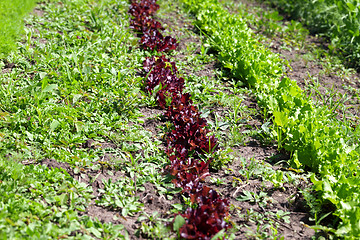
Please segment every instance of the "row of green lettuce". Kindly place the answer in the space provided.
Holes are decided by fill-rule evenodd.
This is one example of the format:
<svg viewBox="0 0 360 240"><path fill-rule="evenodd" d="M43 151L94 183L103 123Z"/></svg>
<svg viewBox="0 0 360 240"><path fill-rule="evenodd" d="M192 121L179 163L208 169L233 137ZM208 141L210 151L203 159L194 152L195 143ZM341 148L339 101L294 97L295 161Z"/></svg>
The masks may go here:
<svg viewBox="0 0 360 240"><path fill-rule="evenodd" d="M334 48L334 50L339 50L345 54L352 65L358 68L360 67L360 0L304 0L300 1L296 0L268 0L273 4L278 7L283 11L289 14L293 18L301 19L313 31L317 33L323 34L331 40L330 48Z"/></svg>
<svg viewBox="0 0 360 240"><path fill-rule="evenodd" d="M0 58L4 58L11 51L16 48L16 41L24 30L24 24L23 20L24 16L32 10L36 4L36 0L1 0L0 3Z"/></svg>
<svg viewBox="0 0 360 240"><path fill-rule="evenodd" d="M290 152L292 156L290 161L293 166L300 167L313 171L312 181L319 197L319 202L324 206L330 206L329 210L334 209L334 213L340 220L337 229L323 228L347 239L358 239L360 235L360 178L358 165L359 153L359 148L356 140L358 135L357 128L354 132L346 123L334 118L333 110L326 106L320 107L315 107L310 98L305 95L296 82L284 76L283 63L279 56L264 47L256 38L254 33L250 30L241 16L231 14L216 0L182 0L188 10L196 16L195 24L209 36L207 41L218 53L218 58L223 67L230 70L233 78L240 80L255 89L259 105L263 108L265 117L270 115L273 120L273 130L280 147Z"/></svg>

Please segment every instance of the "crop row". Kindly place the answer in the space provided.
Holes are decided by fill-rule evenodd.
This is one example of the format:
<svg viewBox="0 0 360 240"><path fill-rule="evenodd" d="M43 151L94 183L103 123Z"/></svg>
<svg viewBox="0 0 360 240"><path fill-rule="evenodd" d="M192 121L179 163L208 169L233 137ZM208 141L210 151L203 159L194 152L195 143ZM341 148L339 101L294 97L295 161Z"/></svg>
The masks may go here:
<svg viewBox="0 0 360 240"><path fill-rule="evenodd" d="M358 164L359 159L358 128L354 131L350 126L333 117L335 109L331 109L327 106L315 107L310 97L305 95L296 82L283 75L283 64L279 56L273 53L260 44L253 33L239 15L230 14L217 0L183 0L186 6L196 17L195 24L209 36L208 42L218 53L218 58L223 67L229 70L233 78L244 82L255 90L258 102L263 110L265 117L271 117L273 124L271 133L277 140L279 147L291 153L290 164L294 167L310 170L314 172L311 178L317 194L319 204L324 207L324 211L333 212L334 216L339 220L336 229L325 227L319 227L322 229L348 239L358 239L360 235L360 176Z"/></svg>
<svg viewBox="0 0 360 240"><path fill-rule="evenodd" d="M217 150L217 139L211 134L206 121L201 115L197 107L193 105L190 93L183 93L184 85L184 79L178 76L176 64L165 57L165 55L146 57L143 63L143 68L146 78L146 90L151 94L155 94L158 105L165 110L165 115L173 125L172 129L167 135L167 143L166 152L170 160L170 164L166 169L173 177L172 181L176 187L180 187L184 196L189 198L192 206L187 208L186 212L179 215L184 219L184 223L179 229L179 235L186 239L210 239L220 231L232 227L225 219L229 214L229 204L227 199L222 199L216 191L204 185L204 180L209 174L209 165L212 160L211 154ZM143 49L159 52L167 52L175 49L178 45L177 40L169 36L164 37L161 33L162 25L157 21L153 19L153 15L159 8L155 0L141 0L140 2L132 1L129 12L132 16L130 27L137 32L140 39L140 44Z"/></svg>

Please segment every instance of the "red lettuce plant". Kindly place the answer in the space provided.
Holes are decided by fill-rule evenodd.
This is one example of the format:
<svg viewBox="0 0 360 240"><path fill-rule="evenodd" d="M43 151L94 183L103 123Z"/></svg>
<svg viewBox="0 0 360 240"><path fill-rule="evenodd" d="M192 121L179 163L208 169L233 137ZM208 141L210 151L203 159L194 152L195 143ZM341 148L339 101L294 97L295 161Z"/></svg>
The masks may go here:
<svg viewBox="0 0 360 240"><path fill-rule="evenodd" d="M143 49L148 50L146 49L152 50L156 50L159 52L167 52L171 50L175 50L177 48L178 44L176 39L169 36L164 37L157 29L153 30L151 29L143 33L145 34L141 37L140 43L142 44Z"/></svg>
<svg viewBox="0 0 360 240"><path fill-rule="evenodd" d="M149 31L149 29L153 31L159 29L163 30L163 28L161 25L161 23L151 18L150 16L146 15L139 15L134 18L130 20L130 28L138 32L140 36L141 35L144 35L144 32Z"/></svg>
<svg viewBox="0 0 360 240"><path fill-rule="evenodd" d="M130 7L129 12L133 17L130 21L130 28L136 30L138 33L143 34L143 32L150 30L148 29L154 29L152 30L159 29L164 30L164 29L161 25L161 23L153 19L152 16L159 8L159 4L158 6L153 0L151 1L143 0L139 3L133 1Z"/></svg>
<svg viewBox="0 0 360 240"><path fill-rule="evenodd" d="M146 14L145 15L153 16L155 12L159 9L159 5L157 3L156 5L156 0L142 0L139 2L135 0L131 0L131 5L129 9L129 13L134 16Z"/></svg>
<svg viewBox="0 0 360 240"><path fill-rule="evenodd" d="M143 65L145 72L147 76L146 81L146 85L145 89L151 94L157 85L162 87L157 91L156 96L158 103L162 108L166 108L166 98L171 96L172 93L182 92L184 85L184 79L180 77L177 77L177 69L174 62L170 62L163 54L161 57L153 57L145 59Z"/></svg>
<svg viewBox="0 0 360 240"><path fill-rule="evenodd" d="M209 168L209 162L199 161L198 159L188 158L184 159L174 155L170 156L171 163L170 168L170 174L175 177L172 182L178 187L182 188L182 192L186 193L190 196L191 193L199 186L200 182L204 180L209 174L208 166Z"/></svg>
<svg viewBox="0 0 360 240"><path fill-rule="evenodd" d="M143 0L138 3L133 1L130 7L129 12L133 17L130 21L130 28L131 28L138 32L141 36L140 42L142 47L145 49L156 50L159 52L166 52L171 50L175 50L178 45L177 40L169 36L164 37L159 30L165 30L161 25L161 23L153 19L152 16L159 8L159 5L157 5L155 0Z"/></svg>
<svg viewBox="0 0 360 240"><path fill-rule="evenodd" d="M208 122L203 118L201 118L198 109L194 106L192 104L189 93L183 94L174 94L173 95L172 101L165 114L171 120L174 125L174 129L168 134L167 145L168 143L168 148L167 152L169 155L174 152L182 156L187 157L188 154L199 159L200 156L215 151L217 146L217 139L212 135L208 137L210 130L206 128Z"/></svg>
<svg viewBox="0 0 360 240"><path fill-rule="evenodd" d="M228 208L229 204L226 199L221 199L217 192L205 186L200 186L198 191L192 196L192 201L197 203L197 208L188 208L184 214L180 214L186 219L186 223L180 228L180 236L186 239L209 240L218 232L223 229L228 229L232 226L224 220L228 215Z"/></svg>

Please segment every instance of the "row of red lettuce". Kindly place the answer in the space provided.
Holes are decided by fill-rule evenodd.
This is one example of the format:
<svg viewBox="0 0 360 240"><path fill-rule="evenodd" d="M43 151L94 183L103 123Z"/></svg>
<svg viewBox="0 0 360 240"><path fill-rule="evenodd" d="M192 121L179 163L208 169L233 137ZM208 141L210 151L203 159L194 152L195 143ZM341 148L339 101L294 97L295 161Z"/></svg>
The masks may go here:
<svg viewBox="0 0 360 240"><path fill-rule="evenodd" d="M189 198L194 207L189 207L181 216L185 219L185 223L179 230L180 236L185 239L210 239L221 230L226 230L232 226L226 220L229 215L229 203L227 199L221 198L217 192L204 184L204 180L209 174L209 165L213 159L209 156L218 149L217 139L211 134L205 119L201 117L198 108L194 106L189 93L183 93L184 87L184 79L179 77L175 62L171 62L166 55L147 57L143 64L143 68L146 78L146 84L145 88L151 95L155 91L157 103L165 112L164 114L173 126L171 131L167 133L167 143L166 152L170 160L170 164L166 169L173 177L172 181L176 187L182 188L182 193ZM168 52L177 48L179 44L175 38L161 34L164 29L160 23L152 17L160 7L155 0L141 0L140 2L132 0L129 12L132 16L130 26L139 36L140 47L146 50L161 52Z"/></svg>

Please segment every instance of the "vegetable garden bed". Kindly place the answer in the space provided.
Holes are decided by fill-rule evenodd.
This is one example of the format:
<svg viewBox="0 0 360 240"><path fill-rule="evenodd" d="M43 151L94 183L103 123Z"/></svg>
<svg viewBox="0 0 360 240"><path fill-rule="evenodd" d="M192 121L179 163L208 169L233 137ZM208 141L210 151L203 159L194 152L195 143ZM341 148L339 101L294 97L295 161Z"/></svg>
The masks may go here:
<svg viewBox="0 0 360 240"><path fill-rule="evenodd" d="M356 163L348 161L357 157L356 136L351 124L332 117L324 102L317 108L295 83L283 75L283 61L262 46L267 43L266 33L257 38L248 27L258 21L233 2L201 1L157 1L142 0L139 5L137 1L103 0L95 2L90 0L64 1L57 3L40 3L35 10L42 14L33 14L26 19L28 29L23 41L18 43L18 49L1 62L0 143L1 152L0 169L0 238L145 239L306 239L336 235L351 239L357 237L356 222ZM240 15L231 15L223 6L233 10ZM343 178L341 174L350 170L354 173ZM317 131L317 126L327 126L321 131ZM353 195L343 195L351 190Z"/></svg>

